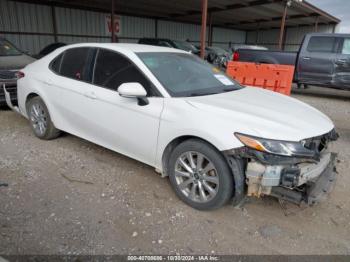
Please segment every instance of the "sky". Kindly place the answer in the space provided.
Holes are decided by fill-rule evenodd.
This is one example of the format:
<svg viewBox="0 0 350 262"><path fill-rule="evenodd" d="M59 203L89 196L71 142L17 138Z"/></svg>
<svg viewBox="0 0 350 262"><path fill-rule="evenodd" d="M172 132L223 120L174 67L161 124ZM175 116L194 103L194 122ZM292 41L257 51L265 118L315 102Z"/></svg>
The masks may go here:
<svg viewBox="0 0 350 262"><path fill-rule="evenodd" d="M343 33L350 33L350 0L306 0L310 3L320 8L330 14L342 20L342 21L339 26L338 32Z"/></svg>

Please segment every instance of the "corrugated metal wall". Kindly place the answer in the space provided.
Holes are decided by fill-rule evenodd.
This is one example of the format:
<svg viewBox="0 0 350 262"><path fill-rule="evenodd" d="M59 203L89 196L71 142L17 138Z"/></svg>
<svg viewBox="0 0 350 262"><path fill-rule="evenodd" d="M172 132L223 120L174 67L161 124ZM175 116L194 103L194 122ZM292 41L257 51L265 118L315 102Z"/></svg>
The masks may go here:
<svg viewBox="0 0 350 262"><path fill-rule="evenodd" d="M51 11L49 6L21 3L10 1L0 0L0 31L23 32L49 33L53 33L53 30L51 20ZM54 37L49 35L44 35L6 34L3 36L11 41L23 50L35 53L48 44L54 42Z"/></svg>
<svg viewBox="0 0 350 262"><path fill-rule="evenodd" d="M158 37L161 38L167 38L181 40L185 40L189 39L192 42L199 42L200 38L201 26L199 25L181 23L168 21L159 20L158 23Z"/></svg>
<svg viewBox="0 0 350 262"><path fill-rule="evenodd" d="M274 30L269 30L251 31L247 32L247 44L253 44L262 45L272 50L277 50L278 48L279 35L280 31L279 29L272 29ZM286 33L285 37L286 37L284 46L284 50L289 51L297 51L306 33L314 32L314 27L312 26L309 27L305 26L301 27L287 28L285 32ZM333 25L323 25L318 27L318 32L327 33L331 33L333 29Z"/></svg>
<svg viewBox="0 0 350 262"><path fill-rule="evenodd" d="M241 44L245 43L246 36L246 32L237 30L213 27L213 45L218 46L222 46L220 47L227 48L231 42L232 45L233 44Z"/></svg>
<svg viewBox="0 0 350 262"><path fill-rule="evenodd" d="M181 23L168 21L163 21L159 20L158 23L158 38L167 38L181 40L189 40L194 44L198 45L200 41L201 26L192 24ZM213 45L220 46L225 48L229 47L230 42L233 43L245 43L246 32L244 31L235 30L213 27ZM207 31L206 35L208 41L209 34L209 30L207 27Z"/></svg>
<svg viewBox="0 0 350 262"><path fill-rule="evenodd" d="M285 47L284 47L286 51L297 51L305 35L305 34L309 33L314 32L314 27L299 27L297 28L291 28L287 30L286 35ZM332 33L333 29L333 25L323 25L318 27L318 32L325 33Z"/></svg>
<svg viewBox="0 0 350 262"><path fill-rule="evenodd" d="M272 30L267 30L251 31L247 32L247 43L250 44L254 44L266 46L268 48L273 50L278 48L279 31L278 29L274 29Z"/></svg>
<svg viewBox="0 0 350 262"><path fill-rule="evenodd" d="M106 20L107 13L101 13L83 10L64 8L55 8L56 12L57 28L57 34L64 34L70 36L59 36L58 40L66 43L89 42L110 42L110 33L107 32L106 27ZM121 16L121 29L120 42L137 42L137 39L141 37L155 37L155 22L153 19L125 16ZM85 35L83 37L78 35Z"/></svg>
<svg viewBox="0 0 350 262"><path fill-rule="evenodd" d="M31 53L37 53L45 46L54 42L52 16L51 7L43 5L31 4L5 0L0 0L0 32L13 32L10 34L3 34L6 38L13 42L20 48ZM55 12L57 28L58 41L67 43L88 42L110 42L110 35L106 29L106 17L107 13L102 13L83 10L56 7ZM189 40L195 44L199 44L201 27L199 25L158 20L158 31L156 35L156 21L152 19L127 16L121 16L121 29L120 42L135 42L142 37L152 37L167 38L181 40ZM279 29L254 31L249 32L213 27L213 45L224 47L228 47L230 43L244 43L247 36L247 43L263 45L271 49L278 49ZM314 31L313 27L286 28L286 33L285 50L293 51L298 50L300 44L305 34ZM318 32L332 32L332 26L319 26ZM24 32L28 34L20 34L17 32Z"/></svg>
<svg viewBox="0 0 350 262"><path fill-rule="evenodd" d="M23 50L33 54L37 53L44 47L49 44L54 42L54 33L51 7L43 5L31 4L5 0L0 0L0 32L11 32L2 35ZM89 42L110 42L110 35L106 29L106 17L107 13L102 13L84 10L55 7L55 11L57 31L57 41L66 43ZM137 42L140 37L156 37L156 21L152 19L127 16L121 16L121 29L120 42ZM157 34L159 38L167 38L181 40L185 40L189 39L194 43L199 43L201 27L199 25L158 20L158 30ZM234 43L245 43L246 32L244 31L217 28L213 28L213 44L225 47L229 47L229 42Z"/></svg>

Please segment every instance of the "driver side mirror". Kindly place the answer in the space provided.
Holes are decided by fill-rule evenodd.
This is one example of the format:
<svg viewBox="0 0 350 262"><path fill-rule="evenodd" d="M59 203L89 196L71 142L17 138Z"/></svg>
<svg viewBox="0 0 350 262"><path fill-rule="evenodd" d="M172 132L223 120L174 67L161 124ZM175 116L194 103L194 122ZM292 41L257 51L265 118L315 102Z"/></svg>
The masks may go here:
<svg viewBox="0 0 350 262"><path fill-rule="evenodd" d="M139 105L142 106L149 104L149 102L146 96L147 96L147 93L145 89L140 83L135 82L131 82L129 83L124 83L119 86L118 91L118 92L121 97L130 98L137 98L138 102Z"/></svg>

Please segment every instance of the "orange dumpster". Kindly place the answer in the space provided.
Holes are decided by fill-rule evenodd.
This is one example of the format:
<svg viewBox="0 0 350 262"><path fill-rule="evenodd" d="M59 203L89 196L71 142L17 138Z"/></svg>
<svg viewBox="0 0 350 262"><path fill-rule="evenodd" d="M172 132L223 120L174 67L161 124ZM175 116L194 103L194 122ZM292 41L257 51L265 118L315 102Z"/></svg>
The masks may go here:
<svg viewBox="0 0 350 262"><path fill-rule="evenodd" d="M229 61L227 67L226 73L234 79L243 85L259 87L281 93L286 95L290 95L291 89L294 73L294 66L287 65L265 64L260 64L245 62Z"/></svg>

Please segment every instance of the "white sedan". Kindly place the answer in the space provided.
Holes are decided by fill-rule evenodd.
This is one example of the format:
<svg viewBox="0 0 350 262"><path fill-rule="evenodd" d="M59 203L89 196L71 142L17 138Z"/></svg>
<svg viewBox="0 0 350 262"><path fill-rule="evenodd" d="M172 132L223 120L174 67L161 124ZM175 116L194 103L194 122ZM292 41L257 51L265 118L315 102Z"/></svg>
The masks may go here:
<svg viewBox="0 0 350 262"><path fill-rule="evenodd" d="M133 44L77 44L60 48L47 56L27 66L19 73L18 88L18 108L11 104L9 92L5 92L9 106L28 119L34 133L38 138L47 140L56 138L64 131L138 160L154 167L164 176L168 176L178 197L194 208L203 210L217 208L230 201L237 205L247 196L269 195L297 203L305 202L311 204L318 202L326 193L330 192L335 179L334 164L335 155L327 150L328 143L337 138L332 121L319 111L295 99L276 93L256 88L245 88L216 69L192 54L175 49Z"/></svg>

